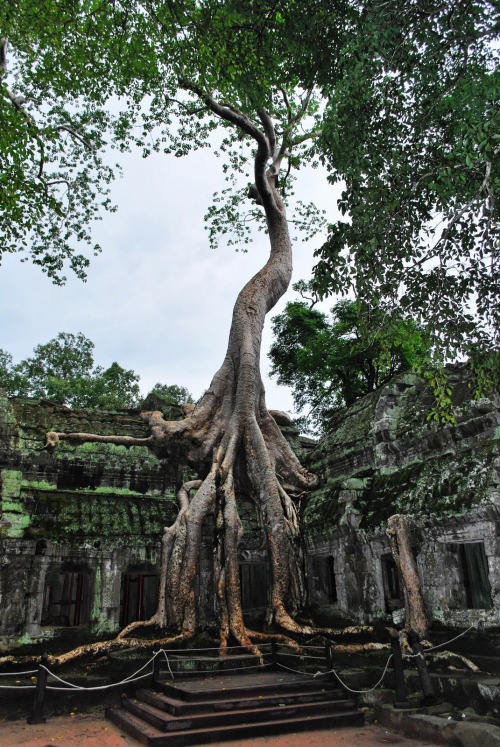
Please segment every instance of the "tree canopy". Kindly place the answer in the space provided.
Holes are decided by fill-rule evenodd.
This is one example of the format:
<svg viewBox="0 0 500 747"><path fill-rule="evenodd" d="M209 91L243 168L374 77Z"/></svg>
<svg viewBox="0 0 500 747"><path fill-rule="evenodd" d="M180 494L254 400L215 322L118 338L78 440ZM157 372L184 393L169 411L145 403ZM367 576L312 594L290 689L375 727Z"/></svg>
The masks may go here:
<svg viewBox="0 0 500 747"><path fill-rule="evenodd" d="M338 37L335 24L324 25L310 53L311 58L322 57L317 76L326 100L322 124L320 149L332 183L343 185L339 206L344 218L330 225L328 239L316 254L320 258L315 273L316 288L323 294L353 292L362 303L407 311L428 330L434 349L444 360L464 355L478 360L478 351L498 350L500 329L499 214L500 159L499 74L497 66L499 23L497 4L483 0L459 0L426 5L414 0L378 1L356 4L358 11L350 16L353 26L337 55L329 55L330 41L335 46Z"/></svg>
<svg viewBox="0 0 500 747"><path fill-rule="evenodd" d="M248 242L253 220L262 221L261 211L248 208L247 193L252 177L250 125L260 124L258 112L261 107L277 123L278 136L307 110L310 126L319 115L315 99L289 71L288 61L274 45L283 19L272 3L211 2L200 4L191 0L168 4L161 2L81 2L73 3L24 0L13 7L3 5L0 11L0 115L2 119L0 151L3 155L1 201L3 242L1 252L19 252L40 266L56 283L64 283L68 267L84 278L89 259L81 250L86 242L95 252L88 226L104 209L113 209L108 198L108 186L115 173L111 165L112 148L123 151L135 145L146 155L156 150L180 157L197 148L212 146L214 128L223 127L218 150L225 155L228 190L217 196L207 215L212 243L216 234L226 234L231 244ZM241 112L251 112L244 129L238 131L215 111L227 101ZM304 155L313 158L304 128L294 134L295 167ZM303 206L308 228L313 231L320 225L312 222L313 206ZM290 144L285 137L283 157ZM212 105L205 107L206 97L210 97Z"/></svg>
<svg viewBox="0 0 500 747"><path fill-rule="evenodd" d="M194 404L194 399L186 387L173 384L169 385L157 383L153 386L151 393L161 398L168 404L179 405Z"/></svg>
<svg viewBox="0 0 500 747"><path fill-rule="evenodd" d="M363 308L358 302L343 299L331 309L331 317L301 301L289 302L284 311L273 319L274 338L269 354L272 364L271 374L277 376L278 382L291 387L296 408L299 413L307 411L303 423L306 427L328 430L330 417L336 410L350 405L357 399L381 387L396 374L420 365L428 354L428 342L422 332L412 320L395 315L391 317L380 310Z"/></svg>
<svg viewBox="0 0 500 747"><path fill-rule="evenodd" d="M46 399L74 408L111 410L137 408L140 403L139 376L132 370L127 370L116 362L105 368L94 363L94 343L81 333L75 334L62 332L47 343L38 345L34 348L33 355L14 365L12 354L0 349L0 389L10 396L22 396ZM171 404L193 403L193 399L186 387L157 383L151 391Z"/></svg>
<svg viewBox="0 0 500 747"><path fill-rule="evenodd" d="M94 343L81 333L74 334L62 332L47 343L38 345L34 348L33 355L16 364L13 363L12 356L4 351L0 351L0 387L10 396L27 396L46 399L75 408L98 409L122 409L137 407L139 400L139 376L114 362L107 368L95 366L93 357Z"/></svg>

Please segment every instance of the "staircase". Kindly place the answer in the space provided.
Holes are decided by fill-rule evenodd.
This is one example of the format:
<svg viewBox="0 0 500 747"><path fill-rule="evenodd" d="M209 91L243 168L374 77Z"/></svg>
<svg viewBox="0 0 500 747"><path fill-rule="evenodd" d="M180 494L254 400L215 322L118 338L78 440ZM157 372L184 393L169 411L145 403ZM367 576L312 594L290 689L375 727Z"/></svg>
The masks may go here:
<svg viewBox="0 0 500 747"><path fill-rule="evenodd" d="M222 660L209 657L199 657L190 661L189 674L182 672L167 680L161 671L154 684L154 689L139 689L134 698L123 696L121 708L108 708L105 713L111 721L143 744L158 747L194 745L297 731L363 725L363 714L357 708L356 702L350 698L325 676L315 678L282 670L247 666L248 672L241 669L241 657L227 656ZM179 662L172 661L169 668L175 672ZM200 677L200 670L208 672ZM214 669L222 666L224 671Z"/></svg>

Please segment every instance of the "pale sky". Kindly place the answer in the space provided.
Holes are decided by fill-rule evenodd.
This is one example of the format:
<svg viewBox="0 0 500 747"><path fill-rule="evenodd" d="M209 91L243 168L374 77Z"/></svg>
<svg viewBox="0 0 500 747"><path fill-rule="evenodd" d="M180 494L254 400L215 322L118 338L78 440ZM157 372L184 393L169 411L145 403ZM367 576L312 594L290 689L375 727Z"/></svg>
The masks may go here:
<svg viewBox="0 0 500 747"><path fill-rule="evenodd" d="M101 222L96 224L93 235L102 246L103 252L91 261L86 284L69 275L66 287L57 287L37 268L13 255L6 256L0 268L0 347L12 354L15 362L30 355L35 345L47 342L61 332L81 332L93 341L95 363L106 367L114 361L138 374L144 396L156 382L186 386L196 399L202 394L224 357L234 301L241 287L266 261L268 251L267 236L261 232L246 254L222 245L215 251L210 249L203 221L212 193L224 186L220 162L208 149L180 159L156 154L146 159L130 154L122 158L124 176L113 184L113 196L119 211L114 214L103 213ZM263 338L262 365L268 407L293 411L291 393L266 375L269 367L267 352L272 338L269 318L278 313L295 295L290 291L269 316ZM329 220L335 219L335 190L327 185L324 173L318 170L303 173L297 183L297 199L312 200L325 209ZM314 262L313 252L322 240L318 237L307 243L296 241L294 248L294 280L309 279ZM335 303L331 300L322 307L327 309Z"/></svg>

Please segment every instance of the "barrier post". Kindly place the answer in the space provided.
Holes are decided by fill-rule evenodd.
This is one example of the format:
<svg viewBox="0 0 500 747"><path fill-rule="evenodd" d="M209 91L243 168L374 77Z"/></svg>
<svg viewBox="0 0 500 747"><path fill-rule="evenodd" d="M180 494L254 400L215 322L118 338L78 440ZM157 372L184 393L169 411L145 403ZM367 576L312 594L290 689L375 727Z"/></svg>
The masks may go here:
<svg viewBox="0 0 500 747"><path fill-rule="evenodd" d="M326 643L326 654L327 670L329 673L329 680L336 680L333 670L333 647L331 643Z"/></svg>
<svg viewBox="0 0 500 747"><path fill-rule="evenodd" d="M426 705L433 705L438 703L439 701L434 692L434 690L427 667L422 648L419 635L413 630L408 633L408 638L414 654L419 673L423 695L423 703Z"/></svg>
<svg viewBox="0 0 500 747"><path fill-rule="evenodd" d="M278 668L278 657L277 642L273 640L272 642L271 640L271 669L273 670L277 670Z"/></svg>
<svg viewBox="0 0 500 747"><path fill-rule="evenodd" d="M42 654L38 669L34 703L32 711L27 720L28 724L46 723L46 719L43 715L43 711L48 675L46 668L48 663L48 655L46 651Z"/></svg>
<svg viewBox="0 0 500 747"><path fill-rule="evenodd" d="M160 650L154 655L153 662L152 687L154 690L156 685L160 678Z"/></svg>
<svg viewBox="0 0 500 747"><path fill-rule="evenodd" d="M398 633L391 633L391 643L392 659L395 682L395 696L394 707L400 709L410 708L411 706L407 699L407 691L404 676L403 663L399 637Z"/></svg>

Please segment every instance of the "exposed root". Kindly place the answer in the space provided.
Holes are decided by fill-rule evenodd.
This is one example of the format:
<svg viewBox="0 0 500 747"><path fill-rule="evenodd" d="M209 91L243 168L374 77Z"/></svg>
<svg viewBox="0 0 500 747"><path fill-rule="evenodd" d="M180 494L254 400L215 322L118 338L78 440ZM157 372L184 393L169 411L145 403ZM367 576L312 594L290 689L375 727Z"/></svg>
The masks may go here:
<svg viewBox="0 0 500 747"><path fill-rule="evenodd" d="M357 653L369 651L377 651L390 650L390 643L385 643L370 642L362 644L333 644L334 651L345 653Z"/></svg>
<svg viewBox="0 0 500 747"><path fill-rule="evenodd" d="M435 653L429 652L425 655L428 657L434 662L447 662L450 669L456 670L463 669L476 673L482 670L468 658L460 654L445 650L445 651ZM451 663L454 660L460 662L463 666L458 668Z"/></svg>
<svg viewBox="0 0 500 747"><path fill-rule="evenodd" d="M186 640L186 636L179 634L173 636L148 640L133 638L117 638L107 641L97 642L80 646L64 654L56 656L49 656L49 663L61 665L66 664L82 657L90 655L95 656L99 654L109 654L116 650L120 650L139 646L145 650L166 646Z"/></svg>
<svg viewBox="0 0 500 747"><path fill-rule="evenodd" d="M139 628L147 627L151 627L157 625L157 618L156 614L148 620L144 621L134 621L121 630L116 637L116 640L125 639L130 633Z"/></svg>
<svg viewBox="0 0 500 747"><path fill-rule="evenodd" d="M272 642L280 643L289 647L298 653L302 653L302 648L297 641L288 636L281 634L264 633L247 629L248 636L252 639L261 642L261 643Z"/></svg>

